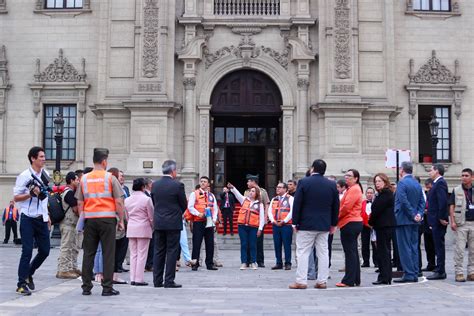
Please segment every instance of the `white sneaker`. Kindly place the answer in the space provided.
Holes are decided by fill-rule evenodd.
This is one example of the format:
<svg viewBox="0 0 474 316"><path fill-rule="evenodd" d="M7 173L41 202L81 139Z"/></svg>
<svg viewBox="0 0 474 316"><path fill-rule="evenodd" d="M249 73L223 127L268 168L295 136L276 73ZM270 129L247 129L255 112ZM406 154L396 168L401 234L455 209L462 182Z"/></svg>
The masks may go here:
<svg viewBox="0 0 474 316"><path fill-rule="evenodd" d="M253 270L257 270L258 268L257 263L252 263L250 266L251 269Z"/></svg>
<svg viewBox="0 0 474 316"><path fill-rule="evenodd" d="M247 265L244 263L240 266L240 270L246 270L247 269Z"/></svg>

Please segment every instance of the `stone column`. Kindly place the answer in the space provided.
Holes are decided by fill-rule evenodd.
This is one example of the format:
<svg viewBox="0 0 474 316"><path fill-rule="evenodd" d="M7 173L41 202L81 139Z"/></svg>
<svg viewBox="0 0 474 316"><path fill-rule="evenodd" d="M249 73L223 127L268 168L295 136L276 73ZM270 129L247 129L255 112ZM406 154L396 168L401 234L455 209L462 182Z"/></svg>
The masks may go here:
<svg viewBox="0 0 474 316"><path fill-rule="evenodd" d="M294 177L293 172L293 157L294 147L293 143L294 131L294 106L282 106L283 113L282 130L282 137L283 145L282 143L283 153L282 157L283 165L283 180L285 181Z"/></svg>
<svg viewBox="0 0 474 316"><path fill-rule="evenodd" d="M194 137L195 133L195 117L194 94L194 90L196 83L195 77L185 77L183 80L184 90L185 88L184 111L184 153L183 166L182 173L195 173L194 155L194 151L195 141Z"/></svg>
<svg viewBox="0 0 474 316"><path fill-rule="evenodd" d="M309 141L308 132L308 96L309 78L306 76L299 76L297 81L298 93L298 108L297 112L298 118L297 122L298 128L298 147L297 170L298 173L305 173L309 167L308 162L308 145Z"/></svg>
<svg viewBox="0 0 474 316"><path fill-rule="evenodd" d="M200 161L199 170L199 176L209 176L209 145L210 113L211 105L199 105L199 136L200 134L199 143L199 163Z"/></svg>

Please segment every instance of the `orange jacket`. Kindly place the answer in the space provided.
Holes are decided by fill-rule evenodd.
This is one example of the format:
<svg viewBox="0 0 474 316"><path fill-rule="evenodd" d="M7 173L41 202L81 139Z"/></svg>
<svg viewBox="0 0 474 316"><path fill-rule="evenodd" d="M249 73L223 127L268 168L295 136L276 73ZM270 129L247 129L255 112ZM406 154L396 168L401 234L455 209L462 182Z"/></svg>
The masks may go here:
<svg viewBox="0 0 474 316"><path fill-rule="evenodd" d="M350 222L362 222L363 220L361 216L362 202L362 192L359 184L355 184L349 188L348 188L342 199L340 203L339 216L338 227L341 228Z"/></svg>
<svg viewBox="0 0 474 316"><path fill-rule="evenodd" d="M213 195L211 194L207 194L207 198L200 190L196 190L195 193L195 202L194 207L200 214L204 214L205 215L206 210L205 212L206 207L211 209L211 214L214 210L214 206L215 200ZM191 214L193 217L192 221L197 222L203 222L207 220L205 216L201 218L202 217L195 216Z"/></svg>
<svg viewBox="0 0 474 316"><path fill-rule="evenodd" d="M96 170L84 175L81 179L81 187L84 198L84 214L85 218L116 218L116 207L113 195L112 174L103 170Z"/></svg>
<svg viewBox="0 0 474 316"><path fill-rule="evenodd" d="M9 215L10 206L7 207L9 208L5 208L3 214L2 219L4 225L8 219ZM16 222L18 221L18 211L16 207L13 207L12 214L12 220Z"/></svg>
<svg viewBox="0 0 474 316"><path fill-rule="evenodd" d="M280 202L279 200L275 198L272 203L272 214L275 221L283 221L288 215L290 211L289 195L286 195L281 203ZM292 220L291 219L284 225L290 225L292 224Z"/></svg>
<svg viewBox="0 0 474 316"><path fill-rule="evenodd" d="M245 200L239 212L238 219L237 221L239 225L242 225L254 227L258 228L260 223L260 202L258 203L254 203L252 206L250 200L246 199Z"/></svg>

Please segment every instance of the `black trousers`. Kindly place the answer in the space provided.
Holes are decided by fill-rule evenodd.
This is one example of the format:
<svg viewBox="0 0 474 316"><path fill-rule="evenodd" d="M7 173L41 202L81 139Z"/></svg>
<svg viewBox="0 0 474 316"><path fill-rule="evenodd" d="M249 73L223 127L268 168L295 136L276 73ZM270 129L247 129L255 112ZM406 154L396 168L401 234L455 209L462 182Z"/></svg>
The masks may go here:
<svg viewBox="0 0 474 316"><path fill-rule="evenodd" d="M86 220L84 230L83 248L82 279L83 280L82 289L88 291L92 290L93 284L92 284L94 260L99 242L100 241L102 245L103 263L103 275L104 277L102 282L103 292L112 290L115 258L115 248L116 244L115 239L117 220L114 218L95 218Z"/></svg>
<svg viewBox="0 0 474 316"><path fill-rule="evenodd" d="M17 225L16 221L12 220L7 220L5 223L5 237L4 241L7 242L9 241L10 237L10 231L12 231L14 236L14 241L18 239L17 229Z"/></svg>
<svg viewBox="0 0 474 316"><path fill-rule="evenodd" d="M154 230L154 237L155 240L154 245L153 274L153 281L155 286L163 284L163 276L164 278L164 284L167 285L174 283L176 268L176 262L178 257L180 234L182 230Z"/></svg>
<svg viewBox="0 0 474 316"><path fill-rule="evenodd" d="M436 256L436 267L434 271L441 274L446 273L445 266L445 237L447 226L437 223L432 226L432 230Z"/></svg>
<svg viewBox="0 0 474 316"><path fill-rule="evenodd" d="M232 235L234 231L233 228L233 210L229 208L224 208L222 209L223 223L224 235L227 234L227 226L229 223L230 227L230 232Z"/></svg>
<svg viewBox="0 0 474 316"><path fill-rule="evenodd" d="M426 225L423 234L425 251L426 253L427 264L427 268L432 269L436 268L436 260L435 249L432 230Z"/></svg>
<svg viewBox="0 0 474 316"><path fill-rule="evenodd" d="M394 229L391 227L386 227L375 229L376 233L377 243L376 241L377 249L377 259L379 270L378 281L390 283L392 279L392 274L391 257L390 246L391 238Z"/></svg>
<svg viewBox="0 0 474 316"><path fill-rule="evenodd" d="M149 270L153 268L153 263L154 245L154 240L153 235L151 239L150 239L148 251L146 264L145 265L145 269L147 269Z"/></svg>
<svg viewBox="0 0 474 316"><path fill-rule="evenodd" d="M393 248L392 266L395 266L397 269L397 271L402 271L400 260L398 252L398 246L395 228L392 233L391 244Z"/></svg>
<svg viewBox="0 0 474 316"><path fill-rule="evenodd" d="M123 268L122 266L125 259L128 247L128 238L126 237L122 237L124 238L116 239L115 264L114 267L114 272L118 272L118 269Z"/></svg>
<svg viewBox="0 0 474 316"><path fill-rule="evenodd" d="M192 246L193 244L192 251L192 259L196 259L199 263L200 252L201 246L204 238L205 244L206 255L205 262L207 267L213 266L214 246L214 228L212 227L206 228L206 221L202 222L194 222L193 227Z"/></svg>
<svg viewBox="0 0 474 316"><path fill-rule="evenodd" d="M334 235L335 234L329 234L328 239L328 245L329 261L329 267L331 267L332 250L332 246Z"/></svg>
<svg viewBox="0 0 474 316"><path fill-rule="evenodd" d="M341 241L345 255L345 274L341 282L345 284L350 286L359 285L361 282L360 276L361 272L360 262L358 252L358 237L362 230L363 222L350 222L341 228Z"/></svg>
<svg viewBox="0 0 474 316"><path fill-rule="evenodd" d="M374 266L377 266L377 252L376 248L375 243L371 241L371 228L367 227L368 226L363 226L363 229L361 235L362 256L364 265L370 265L370 247L372 247L372 261Z"/></svg>

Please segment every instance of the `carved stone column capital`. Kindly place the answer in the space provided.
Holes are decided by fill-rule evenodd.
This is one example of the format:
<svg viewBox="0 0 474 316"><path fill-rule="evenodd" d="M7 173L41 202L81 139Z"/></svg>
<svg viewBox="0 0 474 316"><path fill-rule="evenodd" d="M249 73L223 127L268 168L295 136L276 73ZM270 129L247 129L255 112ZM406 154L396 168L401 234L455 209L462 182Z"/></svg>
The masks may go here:
<svg viewBox="0 0 474 316"><path fill-rule="evenodd" d="M305 78L298 78L297 83L298 88L302 90L307 90L309 86L309 80Z"/></svg>
<svg viewBox="0 0 474 316"><path fill-rule="evenodd" d="M196 84L196 80L197 79L188 77L189 78L184 78L183 81L184 88L187 90L193 90Z"/></svg>

